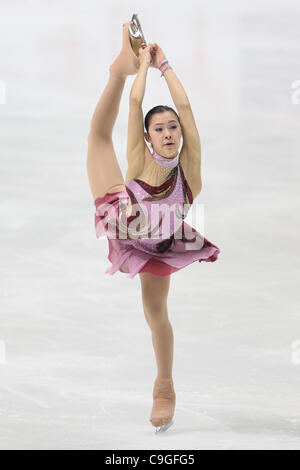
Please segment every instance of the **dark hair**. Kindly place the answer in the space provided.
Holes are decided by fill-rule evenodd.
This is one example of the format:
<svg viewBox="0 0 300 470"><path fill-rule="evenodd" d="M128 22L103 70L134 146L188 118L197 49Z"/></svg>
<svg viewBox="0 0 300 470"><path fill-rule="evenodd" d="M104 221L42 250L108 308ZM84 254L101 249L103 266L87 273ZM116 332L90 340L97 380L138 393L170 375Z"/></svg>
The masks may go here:
<svg viewBox="0 0 300 470"><path fill-rule="evenodd" d="M149 126L151 118L154 114L160 113L164 112L169 111L173 112L176 116L181 126L181 124L180 119L176 111L172 108L168 106L164 105L158 105L149 110L145 117L145 127L147 134L148 132Z"/></svg>

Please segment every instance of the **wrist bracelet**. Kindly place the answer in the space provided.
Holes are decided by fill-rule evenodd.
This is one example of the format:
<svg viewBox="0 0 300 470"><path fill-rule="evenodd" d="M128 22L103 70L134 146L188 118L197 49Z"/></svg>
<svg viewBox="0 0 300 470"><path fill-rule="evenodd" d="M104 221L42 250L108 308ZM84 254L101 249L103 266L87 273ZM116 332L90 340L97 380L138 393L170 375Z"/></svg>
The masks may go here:
<svg viewBox="0 0 300 470"><path fill-rule="evenodd" d="M162 72L161 77L164 76L165 72L168 70L173 70L173 68L169 65L168 60L164 59L164 60L160 62L159 68L161 72Z"/></svg>
<svg viewBox="0 0 300 470"><path fill-rule="evenodd" d="M166 66L168 67L162 71L161 77L164 76L165 72L168 70L172 70L174 69L170 66Z"/></svg>
<svg viewBox="0 0 300 470"><path fill-rule="evenodd" d="M169 61L167 59L163 59L159 64L158 68L160 69L161 65Z"/></svg>

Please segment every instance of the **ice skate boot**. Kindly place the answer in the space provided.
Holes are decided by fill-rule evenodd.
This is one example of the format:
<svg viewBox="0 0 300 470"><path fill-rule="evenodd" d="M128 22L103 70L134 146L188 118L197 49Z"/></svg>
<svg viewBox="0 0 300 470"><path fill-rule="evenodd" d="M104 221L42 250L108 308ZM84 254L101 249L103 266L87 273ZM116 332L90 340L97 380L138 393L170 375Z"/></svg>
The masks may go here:
<svg viewBox="0 0 300 470"><path fill-rule="evenodd" d="M152 425L156 427L155 434L159 434L165 432L174 422L173 418L176 400L176 396L175 392L172 378L168 379L163 379L159 378L155 380L153 392L153 405L150 420Z"/></svg>

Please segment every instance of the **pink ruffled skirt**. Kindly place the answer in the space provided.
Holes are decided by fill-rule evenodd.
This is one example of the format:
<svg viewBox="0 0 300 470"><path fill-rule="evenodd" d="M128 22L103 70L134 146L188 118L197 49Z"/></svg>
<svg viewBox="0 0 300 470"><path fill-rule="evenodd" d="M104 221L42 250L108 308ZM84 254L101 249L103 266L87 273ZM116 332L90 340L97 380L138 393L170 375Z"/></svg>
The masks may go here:
<svg viewBox="0 0 300 470"><path fill-rule="evenodd" d="M213 262L217 260L220 249L200 234L200 233L183 221L182 224L182 233L185 235L180 239L176 238L170 241L169 248L162 252L155 251L149 246L148 248L146 239L126 239L118 238L120 231L118 221L121 219L126 221L126 210L129 199L129 194L125 190L124 192L106 193L105 196L95 199L94 203L96 208L95 219L95 223L96 237L105 236L107 237L109 248L108 259L112 265L104 272L112 275L117 271L128 273L128 277L133 278L139 273L144 272L148 272L160 276L165 276L181 269L196 261ZM109 231L107 220L107 215L109 216L109 220L115 222L117 229L112 237ZM103 203L108 208L107 212L103 211Z"/></svg>

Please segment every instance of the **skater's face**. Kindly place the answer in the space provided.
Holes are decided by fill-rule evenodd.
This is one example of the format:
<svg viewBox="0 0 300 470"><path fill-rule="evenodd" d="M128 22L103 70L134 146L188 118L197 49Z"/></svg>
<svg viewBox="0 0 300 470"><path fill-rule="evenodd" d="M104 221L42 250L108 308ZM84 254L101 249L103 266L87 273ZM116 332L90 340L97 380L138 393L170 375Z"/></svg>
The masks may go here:
<svg viewBox="0 0 300 470"><path fill-rule="evenodd" d="M182 136L181 127L179 122L175 114L170 111L166 111L166 112L154 114L151 118L148 130L148 134L145 132L145 137L148 142L152 145L154 151L163 156L172 158L178 154L178 149L180 145L180 141ZM165 145L169 142L174 145Z"/></svg>

